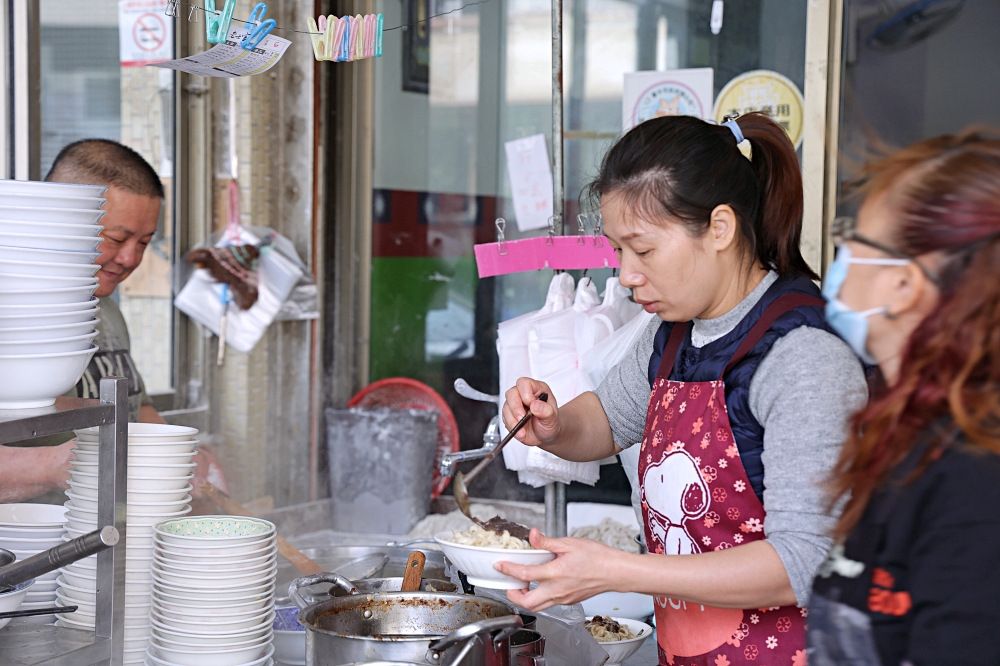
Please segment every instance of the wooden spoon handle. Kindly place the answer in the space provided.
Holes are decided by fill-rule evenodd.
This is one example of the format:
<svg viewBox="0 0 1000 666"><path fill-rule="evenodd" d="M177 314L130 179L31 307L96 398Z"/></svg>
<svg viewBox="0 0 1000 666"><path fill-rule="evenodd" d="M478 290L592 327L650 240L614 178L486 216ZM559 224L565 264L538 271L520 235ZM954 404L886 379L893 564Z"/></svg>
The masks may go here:
<svg viewBox="0 0 1000 666"><path fill-rule="evenodd" d="M322 568L315 562L309 558L279 535L276 540L279 553L284 557L304 575L313 575L324 572ZM240 503L233 499L209 481L203 480L199 485L204 496L216 504L224 511L232 515L250 516L251 514Z"/></svg>
<svg viewBox="0 0 1000 666"><path fill-rule="evenodd" d="M401 587L401 591L406 592L412 592L419 591L421 584L422 576L426 560L426 555L420 551L413 551L409 556L406 565L403 581Z"/></svg>

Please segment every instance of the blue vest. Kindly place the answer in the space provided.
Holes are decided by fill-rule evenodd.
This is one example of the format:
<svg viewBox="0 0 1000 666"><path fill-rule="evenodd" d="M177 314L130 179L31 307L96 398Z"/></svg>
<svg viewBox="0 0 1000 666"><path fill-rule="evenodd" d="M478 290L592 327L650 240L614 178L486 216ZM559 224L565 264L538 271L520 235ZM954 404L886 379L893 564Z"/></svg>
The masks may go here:
<svg viewBox="0 0 1000 666"><path fill-rule="evenodd" d="M827 324L823 308L818 306L801 306L779 317L747 355L724 376L727 411L741 460L756 495L763 501L764 481L764 468L762 460L764 428L752 414L748 401L749 386L756 369L775 341L796 328L807 326L833 332ZM798 293L822 298L819 288L808 278L796 275L781 276L771 285L762 297L731 332L699 349L692 346L690 330L678 351L670 379L678 381L713 381L719 378L742 341L770 304L782 295ZM674 323L663 322L656 334L648 369L650 387L656 377L665 347Z"/></svg>

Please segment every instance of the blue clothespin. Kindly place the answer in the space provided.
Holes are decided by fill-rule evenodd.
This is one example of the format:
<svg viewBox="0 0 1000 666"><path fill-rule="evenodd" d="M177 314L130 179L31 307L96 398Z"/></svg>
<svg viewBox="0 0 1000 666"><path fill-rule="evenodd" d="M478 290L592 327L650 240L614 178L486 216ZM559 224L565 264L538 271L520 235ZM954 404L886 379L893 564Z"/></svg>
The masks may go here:
<svg viewBox="0 0 1000 666"><path fill-rule="evenodd" d="M236 0L225 0L225 5L221 12L217 11L215 0L205 0L206 30L206 38L209 43L217 44L225 42L227 36L230 28L234 11L236 7Z"/></svg>
<svg viewBox="0 0 1000 666"><path fill-rule="evenodd" d="M246 21L247 25L254 24L255 26L242 43L242 48L246 50L253 50L276 26L276 21L273 19L263 19L267 12L267 5L263 2L258 2L254 7L250 15Z"/></svg>

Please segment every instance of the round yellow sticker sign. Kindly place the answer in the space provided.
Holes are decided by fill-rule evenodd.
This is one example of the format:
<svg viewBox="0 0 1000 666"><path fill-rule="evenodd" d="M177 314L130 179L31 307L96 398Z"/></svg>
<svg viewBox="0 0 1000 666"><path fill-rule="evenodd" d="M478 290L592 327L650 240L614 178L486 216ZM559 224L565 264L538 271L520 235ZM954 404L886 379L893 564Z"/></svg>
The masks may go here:
<svg viewBox="0 0 1000 666"><path fill-rule="evenodd" d="M802 138L804 103L802 94L791 80L779 73L767 70L754 70L742 74L734 78L725 85L716 99L714 111L715 120L721 123L726 115L744 114L757 111L765 113L784 128L796 149L800 146Z"/></svg>

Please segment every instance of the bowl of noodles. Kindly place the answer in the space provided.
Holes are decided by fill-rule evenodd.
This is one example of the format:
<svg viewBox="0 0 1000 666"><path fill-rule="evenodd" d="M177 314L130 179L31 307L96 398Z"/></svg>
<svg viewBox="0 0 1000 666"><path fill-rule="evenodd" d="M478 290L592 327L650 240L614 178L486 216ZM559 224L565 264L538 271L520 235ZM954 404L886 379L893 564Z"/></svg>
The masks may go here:
<svg viewBox="0 0 1000 666"><path fill-rule="evenodd" d="M550 551L533 549L527 541L511 536L506 530L502 536L474 525L468 529L461 531L446 531L437 533L433 538L456 568L465 574L469 583L476 586L497 589L527 589L528 583L506 575L496 570L494 566L497 562L506 561L524 565L539 565L550 561L556 557Z"/></svg>
<svg viewBox="0 0 1000 666"><path fill-rule="evenodd" d="M585 627L595 639L608 654L609 658L604 666L613 666L622 663L636 652L653 632L652 627L643 622L626 618L610 617L598 615L586 618Z"/></svg>

